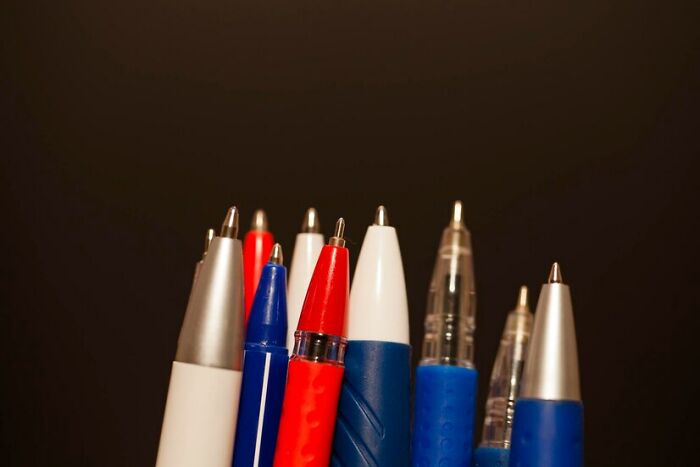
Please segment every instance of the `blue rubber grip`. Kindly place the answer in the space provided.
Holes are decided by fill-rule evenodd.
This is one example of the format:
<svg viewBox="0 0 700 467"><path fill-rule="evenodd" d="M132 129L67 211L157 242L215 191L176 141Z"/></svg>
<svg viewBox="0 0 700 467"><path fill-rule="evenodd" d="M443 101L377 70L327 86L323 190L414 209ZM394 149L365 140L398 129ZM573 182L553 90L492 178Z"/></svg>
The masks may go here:
<svg viewBox="0 0 700 467"><path fill-rule="evenodd" d="M236 467L272 466L277 438L286 381L288 358L286 347L273 347L262 350L258 346L247 344L245 353L239 410L232 465ZM262 422L262 429L259 444L257 438L259 426ZM256 450L259 462L255 464ZM266 387L263 382L267 379Z"/></svg>
<svg viewBox="0 0 700 467"><path fill-rule="evenodd" d="M345 371L338 410L331 463L332 467L353 467L357 466L380 467L405 467L409 465L410 415L410 367L411 347L405 344L371 341L349 341L345 357Z"/></svg>
<svg viewBox="0 0 700 467"><path fill-rule="evenodd" d="M475 404L477 388L477 370L455 366L431 365L420 365L416 371L416 383L415 406L412 446L412 465L416 467L425 467L440 466L471 467Z"/></svg>
<svg viewBox="0 0 700 467"><path fill-rule="evenodd" d="M479 447L474 452L474 467L508 467L510 450L505 448L485 447Z"/></svg>
<svg viewBox="0 0 700 467"><path fill-rule="evenodd" d="M555 401L520 399L516 401L513 425L512 441L509 467L581 467L583 463L583 406L580 402L572 401Z"/></svg>

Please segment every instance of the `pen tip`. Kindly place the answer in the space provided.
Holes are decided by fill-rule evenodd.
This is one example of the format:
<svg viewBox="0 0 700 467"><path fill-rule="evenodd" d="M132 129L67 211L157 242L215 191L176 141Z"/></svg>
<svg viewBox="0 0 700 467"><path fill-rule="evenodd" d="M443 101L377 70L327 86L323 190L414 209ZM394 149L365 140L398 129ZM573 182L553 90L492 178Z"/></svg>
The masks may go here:
<svg viewBox="0 0 700 467"><path fill-rule="evenodd" d="M271 251L271 254L269 260L270 262L278 265L282 265L283 263L283 253L281 245L279 243L275 243Z"/></svg>
<svg viewBox="0 0 700 467"><path fill-rule="evenodd" d="M554 262L552 265L549 275L548 279L548 283L563 283L563 279L561 270L560 266L558 262Z"/></svg>
<svg viewBox="0 0 700 467"><path fill-rule="evenodd" d="M528 288L524 285L520 287L518 297L517 306L516 308L520 309L529 307L528 306Z"/></svg>
<svg viewBox="0 0 700 467"><path fill-rule="evenodd" d="M387 209L381 204L376 211L375 217L374 224L380 226L390 226L389 222Z"/></svg>
<svg viewBox="0 0 700 467"><path fill-rule="evenodd" d="M263 231L267 231L268 225L267 216L264 210L258 209L254 212L251 224L251 230Z"/></svg>
<svg viewBox="0 0 700 467"><path fill-rule="evenodd" d="M301 233L320 233L320 226L317 209L311 207L307 209L305 214L301 229Z"/></svg>
<svg viewBox="0 0 700 467"><path fill-rule="evenodd" d="M207 255L211 242L215 235L215 231L213 228L209 228L206 233L204 246L202 258L203 258Z"/></svg>
<svg viewBox="0 0 700 467"><path fill-rule="evenodd" d="M454 228L459 228L464 226L463 211L463 206L462 201L456 200L453 205L452 216L451 223Z"/></svg>
<svg viewBox="0 0 700 467"><path fill-rule="evenodd" d="M239 227L239 212L238 207L234 206L230 207L223 222L220 233L220 237L237 238Z"/></svg>
<svg viewBox="0 0 700 467"><path fill-rule="evenodd" d="M333 236L329 240L329 245L333 245L343 247L345 246L345 239L343 238L344 234L345 226L345 222L342 217L337 220L335 227Z"/></svg>

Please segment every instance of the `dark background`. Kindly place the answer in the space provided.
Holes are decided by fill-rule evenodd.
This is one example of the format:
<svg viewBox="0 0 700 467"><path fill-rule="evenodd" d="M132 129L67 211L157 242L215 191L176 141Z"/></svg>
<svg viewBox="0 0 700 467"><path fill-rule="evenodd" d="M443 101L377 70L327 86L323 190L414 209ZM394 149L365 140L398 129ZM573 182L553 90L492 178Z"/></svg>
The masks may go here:
<svg viewBox="0 0 700 467"><path fill-rule="evenodd" d="M695 383L699 304L697 286L697 176L700 57L697 3L592 0L576 6L559 1L364 0L172 1L83 1L3 3L0 87L2 176L2 319L0 324L2 465L148 466L154 463L171 364L192 276L206 227L219 225L229 204L241 206L245 227L255 207L267 209L272 229L291 257L292 241L308 205L318 207L326 235L339 215L346 217L353 262L377 205L384 202L401 241L411 310L414 356L418 358L426 293L439 237L454 199L463 199L474 244L478 299L476 365L481 370L479 427L488 377L506 312L513 306L519 284L528 284L537 293L553 260L560 261L574 298L586 419L586 464L592 466L696 465L697 388Z"/></svg>

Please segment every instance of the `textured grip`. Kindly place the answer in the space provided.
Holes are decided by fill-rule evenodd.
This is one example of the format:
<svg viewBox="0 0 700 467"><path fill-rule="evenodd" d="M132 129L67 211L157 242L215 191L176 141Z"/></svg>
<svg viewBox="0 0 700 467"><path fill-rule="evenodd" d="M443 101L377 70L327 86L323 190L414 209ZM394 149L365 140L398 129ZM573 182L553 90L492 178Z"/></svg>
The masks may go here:
<svg viewBox="0 0 700 467"><path fill-rule="evenodd" d="M576 401L553 401L526 399L516 400L510 460L509 466L514 467L581 467L583 463L583 407L581 403Z"/></svg>
<svg viewBox="0 0 700 467"><path fill-rule="evenodd" d="M335 467L367 466L372 467L405 467L409 465L410 415L410 346L405 344L370 341L349 341L345 357L345 371L336 424L331 465Z"/></svg>
<svg viewBox="0 0 700 467"><path fill-rule="evenodd" d="M343 376L343 367L326 363L320 363L294 358L289 361L287 386L285 394L274 462L275 467L327 467L329 464L332 440L337 411L338 400Z"/></svg>
<svg viewBox="0 0 700 467"><path fill-rule="evenodd" d="M474 467L508 467L510 450L505 448L485 447L479 447L474 452Z"/></svg>
<svg viewBox="0 0 700 467"><path fill-rule="evenodd" d="M446 466L455 467L470 467L471 465L477 374L476 370L456 366L426 365L417 367L414 424L412 446L412 465L416 467Z"/></svg>
<svg viewBox="0 0 700 467"><path fill-rule="evenodd" d="M288 360L286 348L277 348L275 352L267 352L260 350L247 348L245 354L244 367L235 444L233 466L237 467L264 466L271 466L275 449L284 394Z"/></svg>

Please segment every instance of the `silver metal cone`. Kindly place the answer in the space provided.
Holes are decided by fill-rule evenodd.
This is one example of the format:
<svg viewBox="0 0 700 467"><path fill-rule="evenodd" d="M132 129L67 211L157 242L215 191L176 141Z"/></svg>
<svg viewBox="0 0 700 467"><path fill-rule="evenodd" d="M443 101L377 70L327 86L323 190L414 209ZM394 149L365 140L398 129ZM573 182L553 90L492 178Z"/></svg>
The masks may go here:
<svg viewBox="0 0 700 467"><path fill-rule="evenodd" d="M269 260L269 262L279 265L283 264L283 253L281 245L279 243L275 243L273 246Z"/></svg>
<svg viewBox="0 0 700 467"><path fill-rule="evenodd" d="M251 223L251 230L262 231L266 231L268 228L268 223L267 216L264 210L258 208L254 213Z"/></svg>
<svg viewBox="0 0 700 467"><path fill-rule="evenodd" d="M307 209L302 225L301 230L302 233L320 233L320 225L319 220L318 213L316 209L312 207Z"/></svg>
<svg viewBox="0 0 700 467"><path fill-rule="evenodd" d="M390 226L389 222L387 209L382 204L377 208L375 216L374 225L381 226Z"/></svg>
<svg viewBox="0 0 700 467"><path fill-rule="evenodd" d="M344 247L346 243L344 238L345 222L342 217L337 220L335 227L333 236L329 240L328 244L337 246Z"/></svg>

